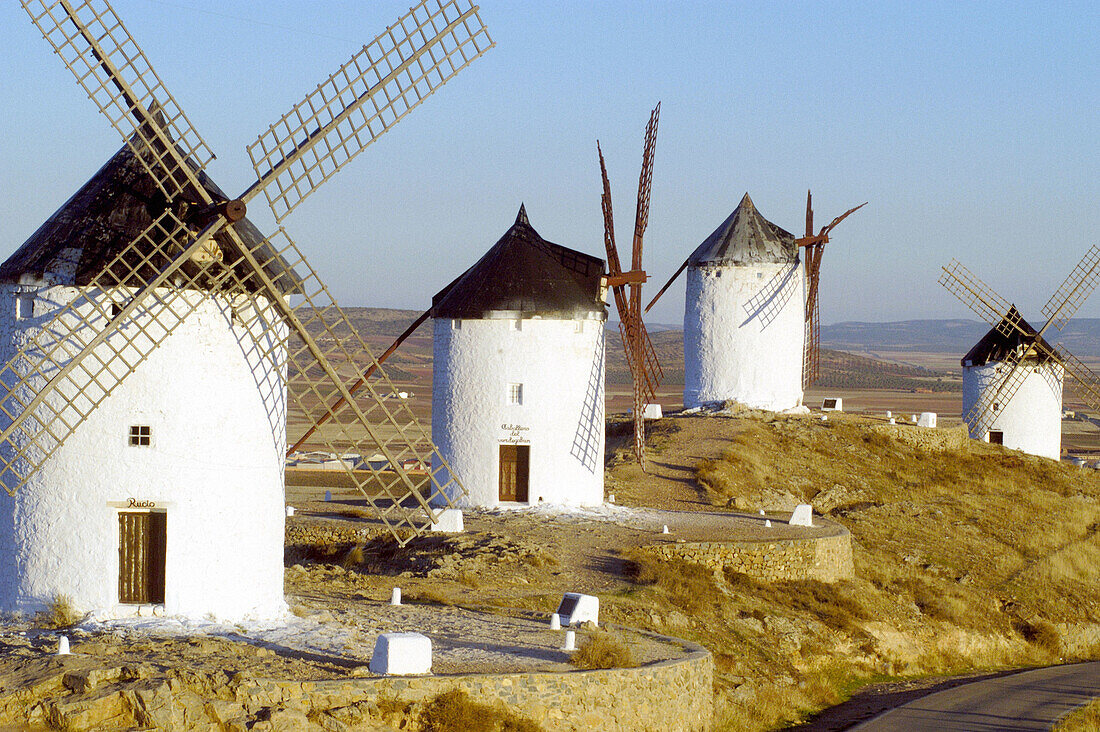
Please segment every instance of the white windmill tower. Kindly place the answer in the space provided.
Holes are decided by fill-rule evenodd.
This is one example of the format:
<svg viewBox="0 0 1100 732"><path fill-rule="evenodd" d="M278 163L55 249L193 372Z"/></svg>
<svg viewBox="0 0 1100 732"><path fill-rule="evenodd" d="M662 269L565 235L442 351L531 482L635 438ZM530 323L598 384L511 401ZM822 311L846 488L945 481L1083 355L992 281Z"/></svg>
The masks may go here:
<svg viewBox="0 0 1100 732"><path fill-rule="evenodd" d="M294 424L314 427L317 446L336 452L383 453L394 466L410 455L428 461L435 448L404 404L385 404L379 395L394 391L371 354L285 231L266 239L245 219L246 204L263 190L279 221L359 151L492 44L473 7L449 3L417 6L345 64L249 147L258 179L240 198L229 199L202 170L213 157L106 1L25 2L24 8L84 89L127 144L0 267L0 481L8 494L0 504L0 608L34 611L64 593L81 609L127 614L144 605L162 605L167 613L236 617L282 611L283 481L287 411ZM435 516L431 502L462 491L431 476L347 469L346 477L402 541Z"/></svg>
<svg viewBox="0 0 1100 732"><path fill-rule="evenodd" d="M972 438L1002 444L1007 447L1054 459L1061 455L1061 424L1064 378L1068 374L1073 380L1078 394L1092 409L1100 408L1100 378L1061 345L1051 346L1044 337L1053 326L1060 331L1092 292L1100 276L1100 248L1093 246L1045 305L1042 311L1047 320L1041 329L1036 330L1022 316L1017 309L955 260L945 268L939 283L994 327L962 358L963 382L963 416Z"/></svg>
<svg viewBox="0 0 1100 732"><path fill-rule="evenodd" d="M685 377L684 406L689 408L730 399L752 408L780 411L801 405L804 387L815 379L817 359L818 286L820 255L832 228L861 206L851 209L814 234L811 203L807 198L806 236L800 239L762 217L747 192L735 210L688 258L646 307L647 312L685 268L688 272L684 322ZM800 248L807 248L804 268L800 266Z"/></svg>
<svg viewBox="0 0 1100 732"><path fill-rule="evenodd" d="M604 406L604 325L606 318L603 260L545 241L531 226L523 205L513 225L481 259L434 297L430 313L434 323L432 433L438 451L467 491L466 499L456 498L461 505L491 507L503 502L597 505L603 502Z"/></svg>

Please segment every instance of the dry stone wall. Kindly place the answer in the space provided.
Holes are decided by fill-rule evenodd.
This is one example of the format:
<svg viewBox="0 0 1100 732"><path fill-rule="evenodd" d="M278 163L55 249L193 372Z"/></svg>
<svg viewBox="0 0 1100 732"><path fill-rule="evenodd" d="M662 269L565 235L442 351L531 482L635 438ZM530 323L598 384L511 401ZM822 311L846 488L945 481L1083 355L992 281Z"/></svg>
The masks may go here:
<svg viewBox="0 0 1100 732"><path fill-rule="evenodd" d="M498 702L549 730L576 731L649 730L694 732L711 729L713 664L712 655L700 646L667 637L667 642L678 643L690 652L687 657L634 668L565 672L367 678L304 682L257 680L238 689L238 694L273 710L286 710L339 720L346 710L395 701L405 704L426 702L455 688L467 692L473 701L490 704Z"/></svg>
<svg viewBox="0 0 1100 732"><path fill-rule="evenodd" d="M765 581L802 580L815 580L830 582L854 578L850 532L838 525L835 534L819 537L773 541L739 542L690 542L653 545L642 549L652 555L665 560L674 558L701 565L716 571L731 570Z"/></svg>

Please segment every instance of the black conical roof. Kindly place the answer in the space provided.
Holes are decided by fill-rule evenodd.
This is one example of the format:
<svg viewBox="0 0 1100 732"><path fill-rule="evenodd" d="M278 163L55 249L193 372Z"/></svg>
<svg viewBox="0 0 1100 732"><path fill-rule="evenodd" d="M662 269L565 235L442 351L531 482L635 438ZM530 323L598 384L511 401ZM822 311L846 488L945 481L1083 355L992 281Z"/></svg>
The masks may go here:
<svg viewBox="0 0 1100 732"><path fill-rule="evenodd" d="M1015 306L1011 306L1009 311L998 325L988 331L961 360L962 366L981 366L991 362L1005 361L1009 355L1025 344L1036 342L1037 332L1021 315ZM1030 358L1041 361L1052 360L1049 355L1039 352ZM1050 350L1055 350L1043 339L1039 337L1038 342ZM1012 326L1013 321L1029 334L1027 336Z"/></svg>
<svg viewBox="0 0 1100 732"><path fill-rule="evenodd" d="M25 273L39 279L50 273L51 281L61 284L87 285L167 209L166 199L128 144L124 145L72 197L47 219L0 267L0 282L17 282ZM297 279L285 261L272 253L261 232L245 217L234 225L235 231L250 250L258 247L257 258L266 264L267 274L277 281L288 276ZM236 261L237 245L223 232L213 237L225 254L226 261ZM224 200L228 197L204 172L198 171L198 179L216 200ZM185 204L173 203L173 212L178 216L186 216Z"/></svg>
<svg viewBox="0 0 1100 732"><path fill-rule="evenodd" d="M795 262L798 258L798 247L792 234L766 220L756 209L747 192L737 207L730 215L689 257L689 264L693 266L708 264L738 264Z"/></svg>
<svg viewBox="0 0 1100 732"><path fill-rule="evenodd" d="M604 260L544 240L529 223L525 208L522 204L514 224L481 259L434 297L431 314L433 318L479 319L494 311L511 311L523 318L538 317L573 318L588 313L606 314L606 306L601 297L601 281L604 271Z"/></svg>

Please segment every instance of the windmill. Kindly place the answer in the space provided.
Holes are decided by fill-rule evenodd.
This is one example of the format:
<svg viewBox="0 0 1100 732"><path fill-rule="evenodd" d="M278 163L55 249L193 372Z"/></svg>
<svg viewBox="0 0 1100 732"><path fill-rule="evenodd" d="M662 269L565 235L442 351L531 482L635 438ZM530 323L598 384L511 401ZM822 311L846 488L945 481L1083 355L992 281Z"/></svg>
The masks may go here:
<svg viewBox="0 0 1100 732"><path fill-rule="evenodd" d="M653 110L646 128L642 165L639 181L630 271L623 273L615 242L611 193L602 151L597 141L603 188L601 200L604 223L604 236L608 265L608 284L612 289L619 318L619 329L632 379L634 455L640 467L645 471L644 444L644 407L653 401L662 372L655 350L642 319L641 286L648 278L642 267L643 237L648 221L653 162L660 108L659 102Z"/></svg>
<svg viewBox="0 0 1100 732"><path fill-rule="evenodd" d="M251 355L284 382L259 388L287 390L303 426L331 422L314 440L325 449L385 455L389 469L345 470L348 481L364 496L380 519L402 543L433 521L432 497L449 495L432 472L425 481L399 468L411 456L425 463L435 447L406 404L384 402L395 388L285 229L258 241L243 225L247 205L262 192L279 223L320 185L440 87L494 45L474 6L467 1L422 1L351 58L247 147L257 179L239 197L220 196L203 171L213 156L106 0L21 1L26 12L156 185L155 220L98 272L86 273L77 292L0 371L7 393L0 405L4 425L0 435L0 479L10 495L21 490L109 396L211 297L231 302L233 322L250 341Z"/></svg>
<svg viewBox="0 0 1100 732"><path fill-rule="evenodd" d="M1015 307L955 260L944 268L939 283L993 327L964 360L964 418L974 439L991 439L994 433L1004 445L1057 458L1059 453L1062 386L1063 375L1069 375L1076 384L1079 397L1092 409L1100 409L1100 378L1062 345L1051 346L1045 337L1052 329L1061 331L1096 287L1100 273L1100 248L1093 245L1041 310L1046 322L1037 330L1031 327ZM1044 411L1053 413L1045 447L1039 447L1027 438L1012 435L1018 420L1034 421L1038 406L1020 398L1043 394L1043 401L1050 406Z"/></svg>
<svg viewBox="0 0 1100 732"><path fill-rule="evenodd" d="M821 253L832 229L860 206L846 212L813 235L813 211L807 196L806 237L799 238L762 217L747 192L735 210L685 260L646 307L647 313L683 272L687 271L687 297L685 303L685 407L732 400L754 408L783 411L800 405L805 387L816 376L818 295Z"/></svg>

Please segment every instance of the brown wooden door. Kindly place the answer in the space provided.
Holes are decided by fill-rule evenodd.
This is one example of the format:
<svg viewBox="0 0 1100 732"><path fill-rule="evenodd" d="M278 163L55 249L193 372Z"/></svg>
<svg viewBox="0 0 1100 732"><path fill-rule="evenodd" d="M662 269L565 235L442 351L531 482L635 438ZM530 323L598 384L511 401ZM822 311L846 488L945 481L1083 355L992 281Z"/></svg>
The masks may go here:
<svg viewBox="0 0 1100 732"><path fill-rule="evenodd" d="M992 444L996 444L1003 445L1003 431L989 431L989 442Z"/></svg>
<svg viewBox="0 0 1100 732"><path fill-rule="evenodd" d="M166 514L149 512L119 512L119 603L124 604L162 604L164 600L166 532Z"/></svg>
<svg viewBox="0 0 1100 732"><path fill-rule="evenodd" d="M499 501L528 502L529 462L530 445L499 445Z"/></svg>

